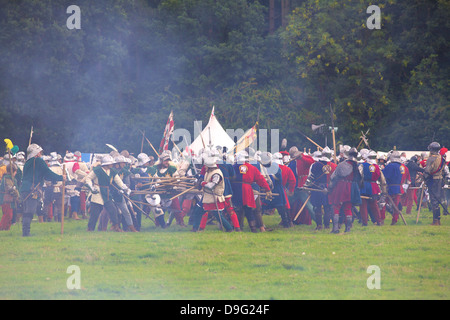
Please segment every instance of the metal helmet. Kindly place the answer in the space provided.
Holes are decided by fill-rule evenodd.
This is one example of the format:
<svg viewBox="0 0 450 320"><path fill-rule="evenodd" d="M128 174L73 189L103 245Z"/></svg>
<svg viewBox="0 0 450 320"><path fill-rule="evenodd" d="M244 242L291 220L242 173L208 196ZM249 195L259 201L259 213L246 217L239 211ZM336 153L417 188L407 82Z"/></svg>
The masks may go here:
<svg viewBox="0 0 450 320"><path fill-rule="evenodd" d="M272 161L273 156L272 155L270 152L262 152L260 156L261 158L261 164L266 165L270 164Z"/></svg>
<svg viewBox="0 0 450 320"><path fill-rule="evenodd" d="M354 160L356 161L358 156L358 152L356 148L352 147L354 148L351 148L345 153L348 159L350 160Z"/></svg>
<svg viewBox="0 0 450 320"><path fill-rule="evenodd" d="M401 162L401 157L399 152L397 151L393 151L389 156L389 161L394 162Z"/></svg>
<svg viewBox="0 0 450 320"><path fill-rule="evenodd" d="M218 167L217 166L217 162L218 158L215 156L213 155L209 155L204 158L204 165L210 168Z"/></svg>
<svg viewBox="0 0 450 320"><path fill-rule="evenodd" d="M289 154L292 159L298 151L299 151L297 147L296 146L292 146L289 150Z"/></svg>
<svg viewBox="0 0 450 320"><path fill-rule="evenodd" d="M147 194L146 196L145 194L145 199L150 205L155 207L159 205L161 203L161 199L160 195L156 194L150 195L152 194Z"/></svg>
<svg viewBox="0 0 450 320"><path fill-rule="evenodd" d="M428 146L428 150L431 152L437 152L435 153L439 152L439 151L441 147L439 143L437 142L433 142Z"/></svg>
<svg viewBox="0 0 450 320"><path fill-rule="evenodd" d="M111 165L114 164L114 160L112 156L108 155L104 155L106 156L102 157L101 162L101 166Z"/></svg>
<svg viewBox="0 0 450 320"><path fill-rule="evenodd" d="M172 155L170 151L168 150L166 150L162 152L159 156L159 160L162 161L168 160L172 160Z"/></svg>
<svg viewBox="0 0 450 320"><path fill-rule="evenodd" d="M239 163L243 163L248 160L248 153L245 151L241 151L236 154L236 162Z"/></svg>
<svg viewBox="0 0 450 320"><path fill-rule="evenodd" d="M322 157L322 155L323 155L321 151L315 151L314 153L313 151L312 158L316 161L320 161Z"/></svg>
<svg viewBox="0 0 450 320"><path fill-rule="evenodd" d="M273 161L275 163L279 164L283 164L283 155L279 152L277 152L272 155Z"/></svg>
<svg viewBox="0 0 450 320"><path fill-rule="evenodd" d="M127 162L126 158L122 155L118 155L120 156L116 156L114 159L114 162L117 163L127 163Z"/></svg>
<svg viewBox="0 0 450 320"><path fill-rule="evenodd" d="M29 145L27 149L27 160L28 160L38 155L43 149L38 145L34 143L30 145Z"/></svg>
<svg viewBox="0 0 450 320"><path fill-rule="evenodd" d="M137 165L140 166L142 166L151 160L148 155L144 153L140 153L137 157L137 161L138 161Z"/></svg>

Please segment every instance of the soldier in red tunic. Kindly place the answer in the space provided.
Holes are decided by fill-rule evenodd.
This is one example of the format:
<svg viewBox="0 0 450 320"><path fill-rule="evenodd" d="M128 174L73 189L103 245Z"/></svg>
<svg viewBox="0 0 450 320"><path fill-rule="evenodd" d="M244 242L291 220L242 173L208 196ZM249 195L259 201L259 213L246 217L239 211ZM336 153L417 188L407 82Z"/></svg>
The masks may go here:
<svg viewBox="0 0 450 320"><path fill-rule="evenodd" d="M357 162L357 158L358 152L355 147L346 152L346 159L339 163L331 177L329 187L330 192L329 197L329 201L333 208L334 213L333 218L333 226L332 233L339 233L339 218L340 210L342 209L346 217L345 224L345 233L350 231L353 219L352 210L352 205L357 205L361 204L360 191L359 189L362 182L362 173L358 167Z"/></svg>
<svg viewBox="0 0 450 320"><path fill-rule="evenodd" d="M363 226L367 226L368 222L368 208L371 212L375 217L375 221L378 226L382 225L381 224L380 213L379 208L377 202L380 192L386 193L386 182L383 174L380 168L377 163L377 154L375 151L371 150L366 156L363 163L359 165L363 168L363 181L364 179L363 187L361 190L361 195L366 196L362 200L360 208L361 218ZM381 190L378 184L380 182Z"/></svg>
<svg viewBox="0 0 450 320"><path fill-rule="evenodd" d="M247 219L250 228L252 232L257 232L255 216L252 209L256 208L255 200L252 185L255 182L268 193L269 199L270 197L271 190L266 180L257 168L248 162L248 154L244 151L237 154L236 158L236 162L233 166L235 173L234 179L231 182L233 191L232 202L234 204L235 210L238 216L241 230L243 226L243 220L244 214Z"/></svg>
<svg viewBox="0 0 450 320"><path fill-rule="evenodd" d="M283 164L282 155L281 153L276 153L273 155L274 159L273 162L277 163L279 166L281 170L282 174L282 183L285 189L284 192L286 200L286 208L288 211L291 207L288 200L289 196L292 196L295 190L296 185L296 181L295 176L292 170L287 166Z"/></svg>
<svg viewBox="0 0 450 320"><path fill-rule="evenodd" d="M292 219L297 215L298 211L306 201L308 197L308 193L300 189L305 186L304 185L307 179L311 165L315 162L312 157L303 153L299 151L291 151L297 149L296 147L292 147L290 151L292 161L289 164L289 166L293 172L296 178L296 188L293 195L290 200L291 210L290 214ZM311 217L314 213L314 210L311 204L308 202L305 209L299 217L294 223L298 223L310 225L311 223Z"/></svg>

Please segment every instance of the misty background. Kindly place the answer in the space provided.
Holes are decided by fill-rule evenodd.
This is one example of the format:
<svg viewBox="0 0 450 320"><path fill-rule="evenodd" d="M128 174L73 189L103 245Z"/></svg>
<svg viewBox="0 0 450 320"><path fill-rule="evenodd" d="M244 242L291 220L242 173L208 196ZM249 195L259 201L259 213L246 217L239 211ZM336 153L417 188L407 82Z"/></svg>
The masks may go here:
<svg viewBox="0 0 450 320"><path fill-rule="evenodd" d="M0 139L8 138L22 150L26 150L32 125L34 129L33 142L40 144L47 154L53 151L110 152L105 143L136 153L140 153L142 130L157 149L169 114L173 110L175 127L189 130L194 140L194 120L202 120L206 126L213 105L218 119L224 128L246 130L255 124L260 109L259 127L263 129L280 129L280 139L287 138L288 146L316 149L300 132L304 133L323 146L327 135L328 145L332 147L331 131L319 134L312 131L311 124L331 126L330 106L334 109L337 144L358 145L362 131L368 133L370 147L376 150L425 150L432 139L448 147L450 143L449 67L450 1L400 0L376 1L381 10L381 30L369 30L366 25L368 1L356 0L341 1L285 0L148 0L122 1L40 0L14 1L0 0ZM71 4L81 8L81 29L69 30L65 24L70 15L65 11ZM145 141L144 152L153 153Z"/></svg>

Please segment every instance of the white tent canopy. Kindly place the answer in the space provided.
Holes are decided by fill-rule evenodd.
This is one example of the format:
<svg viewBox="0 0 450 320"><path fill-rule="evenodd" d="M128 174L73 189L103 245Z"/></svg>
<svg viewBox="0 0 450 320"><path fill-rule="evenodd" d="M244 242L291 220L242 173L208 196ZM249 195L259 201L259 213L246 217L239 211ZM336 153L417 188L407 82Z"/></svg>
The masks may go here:
<svg viewBox="0 0 450 320"><path fill-rule="evenodd" d="M221 147L226 147L228 150L233 149L235 144L233 139L228 135L219 122L216 117L214 113L214 107L213 107L209 121L206 126L189 147L196 155L202 149L208 148L211 144L214 147L220 146Z"/></svg>

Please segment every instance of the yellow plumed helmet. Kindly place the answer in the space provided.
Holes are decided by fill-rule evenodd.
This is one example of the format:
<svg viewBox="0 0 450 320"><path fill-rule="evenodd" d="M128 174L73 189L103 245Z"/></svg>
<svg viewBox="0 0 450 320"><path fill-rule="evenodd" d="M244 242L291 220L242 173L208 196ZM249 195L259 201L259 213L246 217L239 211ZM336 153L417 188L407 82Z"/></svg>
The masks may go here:
<svg viewBox="0 0 450 320"><path fill-rule="evenodd" d="M11 140L9 139L4 139L4 141L6 144L6 148L10 150L14 147L14 146Z"/></svg>

